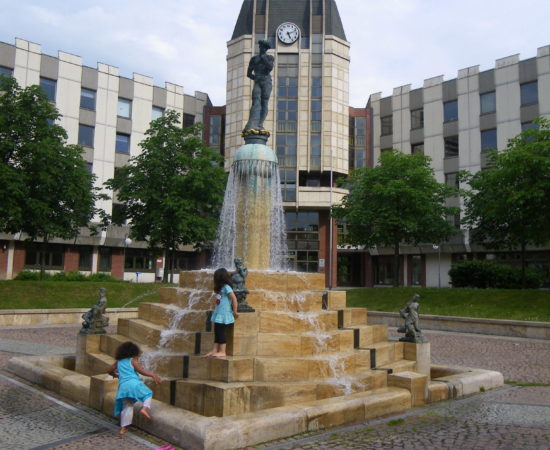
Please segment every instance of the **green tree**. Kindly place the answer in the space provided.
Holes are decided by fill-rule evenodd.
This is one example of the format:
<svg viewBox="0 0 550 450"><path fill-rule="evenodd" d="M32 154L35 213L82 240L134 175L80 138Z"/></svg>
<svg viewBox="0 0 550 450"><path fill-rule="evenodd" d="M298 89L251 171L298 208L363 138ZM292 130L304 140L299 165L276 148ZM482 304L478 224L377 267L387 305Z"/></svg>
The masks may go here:
<svg viewBox="0 0 550 450"><path fill-rule="evenodd" d="M81 227L88 227L94 216L104 219L104 214L94 206L99 198L105 198L94 186L95 177L88 169L80 146L66 144L67 135L64 129L54 123L59 116L57 109L48 100L39 86L32 86L22 89L14 78L1 76L0 81L0 198L0 230L9 233L25 232L31 242L39 239L43 241L40 262L42 279L44 272L44 260L48 243L52 238L73 239L77 237Z"/></svg>
<svg viewBox="0 0 550 450"><path fill-rule="evenodd" d="M394 285L399 286L399 244L409 244L416 245L421 242L440 243L458 232L445 218L460 213L458 208L445 206L446 198L458 195L455 188L437 182L434 177L434 172L430 165L430 158L421 154L407 155L393 149L394 151L381 153L378 166L354 170L345 182L349 190L341 205L333 207L333 215L338 219L345 221L347 228L346 243L371 247L375 245L394 247Z"/></svg>
<svg viewBox="0 0 550 450"><path fill-rule="evenodd" d="M117 192L117 196L124 206L124 215L131 220L131 238L147 241L150 247L163 249L166 262L170 261L170 281L173 282L173 264L175 251L178 246L191 244L198 248L215 238L223 196L226 178L225 170L219 165L224 159L212 149L204 145L201 138L201 127L197 125L184 129L180 128L180 114L169 109L164 116L152 122L144 140L140 144L143 153L130 159L129 165L118 171L114 178L107 181L106 185ZM167 281L168 270L164 270L164 281Z"/></svg>
<svg viewBox="0 0 550 450"><path fill-rule="evenodd" d="M464 192L465 215L463 220L471 231L470 236L472 241L495 249L506 248L511 250L519 248L521 253L522 285L525 286L525 252L528 245L546 245L550 240L550 123L548 119L541 118L536 121L536 127L524 131L509 141L506 149L502 151L491 150L488 155L488 169L476 173L462 172L461 179L469 184L470 189Z"/></svg>

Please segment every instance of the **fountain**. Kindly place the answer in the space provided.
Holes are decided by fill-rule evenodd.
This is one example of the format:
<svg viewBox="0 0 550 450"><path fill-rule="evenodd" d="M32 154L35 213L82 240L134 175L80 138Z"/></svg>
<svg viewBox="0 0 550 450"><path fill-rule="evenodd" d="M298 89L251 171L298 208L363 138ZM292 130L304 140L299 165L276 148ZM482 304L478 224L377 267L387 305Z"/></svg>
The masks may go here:
<svg viewBox="0 0 550 450"><path fill-rule="evenodd" d="M212 346L213 338L209 313L213 307L212 270L181 271L179 288L162 288L160 303L140 302L138 318L119 319L116 334L78 334L76 355L13 358L8 367L20 376L112 416L117 383L105 370L113 363L117 346L128 339L137 342L144 351L141 362L163 376L163 383L154 386L153 421L145 422L136 414L137 426L185 448L195 449L237 448L334 426L367 421L379 416L398 413L412 407L465 395L503 385L502 375L497 372L431 365L429 343L388 340L387 325L368 325L366 308L347 308L345 291L326 291L324 273L298 273L285 270L285 230L276 157L266 144L270 134L262 128L267 106L264 93L271 90L268 68L274 63L266 53L266 42L260 42L261 52L255 61L261 66L256 71L251 117L243 133L246 144L236 151L229 177L213 262L214 267L232 267L235 258L241 258L251 270L246 275L247 301L251 307L239 317L228 334L227 359L201 358Z"/></svg>

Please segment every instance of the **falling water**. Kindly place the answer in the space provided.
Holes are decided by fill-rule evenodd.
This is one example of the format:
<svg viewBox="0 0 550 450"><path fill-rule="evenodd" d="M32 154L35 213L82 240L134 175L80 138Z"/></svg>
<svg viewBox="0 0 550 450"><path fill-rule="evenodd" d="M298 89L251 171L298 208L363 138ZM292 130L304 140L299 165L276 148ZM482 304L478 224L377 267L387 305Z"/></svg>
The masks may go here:
<svg viewBox="0 0 550 450"><path fill-rule="evenodd" d="M279 174L276 161L260 159L240 159L233 162L228 179L212 261L212 268L224 267L232 269L235 256L242 258L249 269L287 271L287 258L286 233Z"/></svg>

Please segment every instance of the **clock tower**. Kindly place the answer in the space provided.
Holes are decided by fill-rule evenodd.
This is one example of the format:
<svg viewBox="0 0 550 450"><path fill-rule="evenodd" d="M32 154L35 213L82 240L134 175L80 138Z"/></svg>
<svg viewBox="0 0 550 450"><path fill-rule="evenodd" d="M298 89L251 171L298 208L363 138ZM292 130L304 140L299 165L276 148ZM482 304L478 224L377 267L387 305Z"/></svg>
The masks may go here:
<svg viewBox="0 0 550 450"><path fill-rule="evenodd" d="M244 0L231 39L228 43L227 68L227 94L225 136L226 168L231 165L234 153L243 143L241 132L246 124L251 104L252 81L246 76L249 61L259 50L258 41L269 40L271 48L268 53L275 57L275 65L272 72L273 88L264 127L271 135L269 143L278 157L282 192L286 215L288 244L291 262L294 270L313 272L336 272L329 267L336 264L336 228L329 214L331 205L340 201L346 191L336 186L335 179L348 175L349 131L349 47L340 18L335 0Z"/></svg>

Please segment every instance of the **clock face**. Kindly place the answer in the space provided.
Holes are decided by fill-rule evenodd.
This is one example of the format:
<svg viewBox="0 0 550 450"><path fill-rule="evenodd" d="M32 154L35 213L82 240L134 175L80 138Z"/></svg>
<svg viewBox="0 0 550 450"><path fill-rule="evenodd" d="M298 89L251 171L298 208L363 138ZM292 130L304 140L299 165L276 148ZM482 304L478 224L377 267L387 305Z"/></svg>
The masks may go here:
<svg viewBox="0 0 550 450"><path fill-rule="evenodd" d="M292 23L287 22L280 25L277 30L277 35L280 41L286 44L291 44L298 40L300 33L298 26Z"/></svg>

